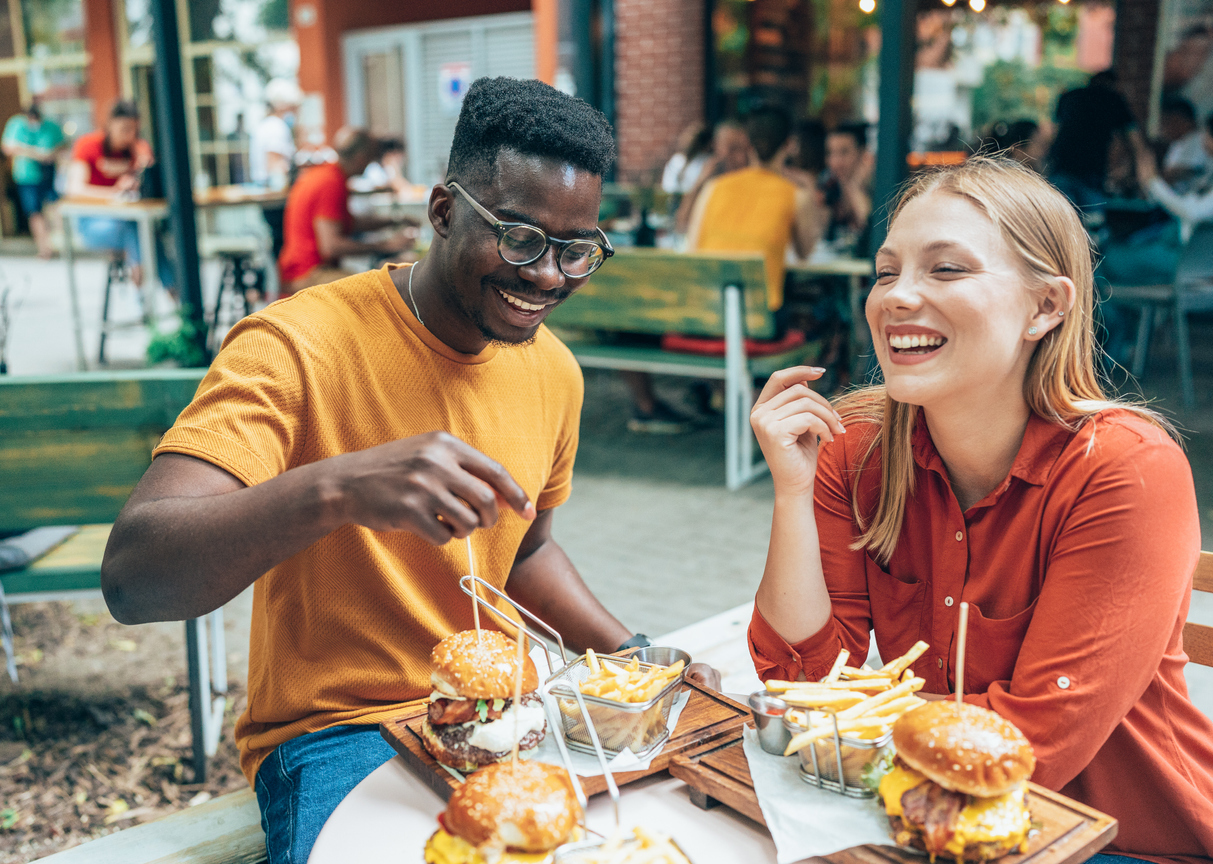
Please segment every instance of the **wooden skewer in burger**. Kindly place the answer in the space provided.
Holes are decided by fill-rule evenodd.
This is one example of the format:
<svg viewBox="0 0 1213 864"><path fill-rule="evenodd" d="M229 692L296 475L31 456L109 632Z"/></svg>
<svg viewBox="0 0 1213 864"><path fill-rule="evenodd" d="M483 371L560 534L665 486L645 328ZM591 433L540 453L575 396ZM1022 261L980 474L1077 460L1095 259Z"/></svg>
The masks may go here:
<svg viewBox="0 0 1213 864"><path fill-rule="evenodd" d="M893 726L893 743L897 753L893 769L883 777L879 789L897 844L925 850L933 861L942 854L958 861L989 861L1015 851L1025 851L1032 820L1026 804L1026 784L1035 768L1035 755L1023 732L994 712L963 701L963 665L968 603L961 603L956 702L936 701L905 713Z"/></svg>

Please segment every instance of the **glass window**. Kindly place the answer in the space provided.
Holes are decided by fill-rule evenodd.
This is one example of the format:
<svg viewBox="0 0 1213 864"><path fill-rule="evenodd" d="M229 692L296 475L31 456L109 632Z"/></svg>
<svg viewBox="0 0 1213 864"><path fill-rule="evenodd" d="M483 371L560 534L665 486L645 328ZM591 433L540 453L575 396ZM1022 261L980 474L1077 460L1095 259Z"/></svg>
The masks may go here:
<svg viewBox="0 0 1213 864"><path fill-rule="evenodd" d="M234 41L251 45L260 43L270 34L283 33L289 29L288 0L190 0L189 11L191 42Z"/></svg>
<svg viewBox="0 0 1213 864"><path fill-rule="evenodd" d="M10 11L9 0L0 0L0 59L9 59L15 57L15 48Z"/></svg>
<svg viewBox="0 0 1213 864"><path fill-rule="evenodd" d="M37 0L37 2L22 2L22 9L28 55L33 58L64 54L84 52L84 13L82 0Z"/></svg>
<svg viewBox="0 0 1213 864"><path fill-rule="evenodd" d="M128 38L128 47L135 48L152 44L152 31L153 21L150 6L150 0L125 0L124 5L127 22Z"/></svg>

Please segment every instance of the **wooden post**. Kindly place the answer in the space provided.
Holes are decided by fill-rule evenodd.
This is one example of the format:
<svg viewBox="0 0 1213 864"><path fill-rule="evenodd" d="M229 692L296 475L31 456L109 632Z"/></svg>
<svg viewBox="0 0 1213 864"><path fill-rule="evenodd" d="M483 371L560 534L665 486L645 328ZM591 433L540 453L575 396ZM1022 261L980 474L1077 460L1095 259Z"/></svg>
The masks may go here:
<svg viewBox="0 0 1213 864"><path fill-rule="evenodd" d="M875 171L872 222L872 252L879 248L887 232L888 209L892 206L897 190L907 175L907 159L912 123L911 99L913 88L916 41L916 0L879 0L881 37L879 99L878 148Z"/></svg>

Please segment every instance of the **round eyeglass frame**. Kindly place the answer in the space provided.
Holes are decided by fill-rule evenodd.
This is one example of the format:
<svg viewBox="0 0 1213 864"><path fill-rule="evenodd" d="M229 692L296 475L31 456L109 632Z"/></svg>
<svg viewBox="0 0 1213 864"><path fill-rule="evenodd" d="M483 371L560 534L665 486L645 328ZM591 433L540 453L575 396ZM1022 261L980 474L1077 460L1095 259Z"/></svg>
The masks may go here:
<svg viewBox="0 0 1213 864"><path fill-rule="evenodd" d="M555 246L558 250L556 257L557 266L566 277L576 279L588 278L594 272L609 258L616 253L604 232L596 226L601 242L583 239L573 240L563 240L552 237L536 226L522 222L508 222L498 219L477 201L456 181L450 181L446 185L460 193L476 211L494 230L497 235L497 248L499 256L505 262L515 266L525 266L541 259L547 252L549 247ZM525 228L535 232L544 239L544 243L537 255L521 261L514 261L507 258L502 247L507 233L518 228ZM578 274L570 273L566 270L563 261L564 253L568 248L581 244L598 247L602 256L592 261L586 273Z"/></svg>

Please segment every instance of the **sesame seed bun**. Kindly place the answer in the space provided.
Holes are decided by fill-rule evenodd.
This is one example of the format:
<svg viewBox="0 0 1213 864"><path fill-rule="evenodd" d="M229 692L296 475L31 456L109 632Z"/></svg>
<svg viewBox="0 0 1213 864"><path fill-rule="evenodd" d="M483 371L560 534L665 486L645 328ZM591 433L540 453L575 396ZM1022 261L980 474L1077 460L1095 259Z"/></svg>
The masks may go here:
<svg viewBox="0 0 1213 864"><path fill-rule="evenodd" d="M958 704L950 700L932 702L904 714L893 726L893 741L898 757L909 766L948 790L985 798L1003 795L1031 776L1036 762L1031 745L1020 730L995 712L967 703Z"/></svg>
<svg viewBox="0 0 1213 864"><path fill-rule="evenodd" d="M513 696L516 665L516 642L498 631L481 629L479 643L474 630L456 632L436 644L430 656L433 667L432 681L436 689L449 695L470 699L507 699ZM538 688L538 673L530 658L524 657L522 690L525 694Z"/></svg>
<svg viewBox="0 0 1213 864"><path fill-rule="evenodd" d="M489 765L470 775L465 782L454 790L442 819L449 832L478 847L489 841L515 851L537 853L550 851L567 840L576 824L579 809L567 772L561 767L530 761Z"/></svg>

